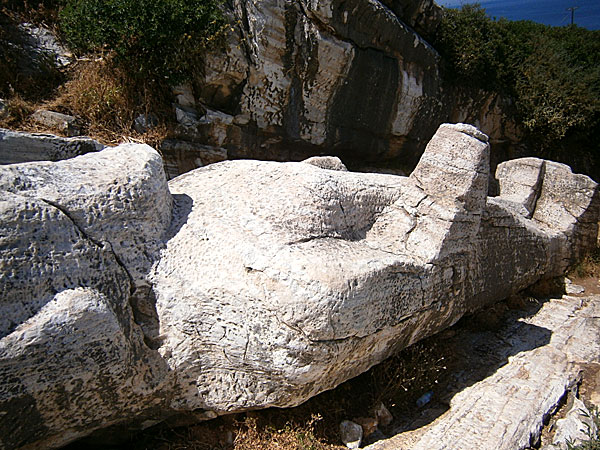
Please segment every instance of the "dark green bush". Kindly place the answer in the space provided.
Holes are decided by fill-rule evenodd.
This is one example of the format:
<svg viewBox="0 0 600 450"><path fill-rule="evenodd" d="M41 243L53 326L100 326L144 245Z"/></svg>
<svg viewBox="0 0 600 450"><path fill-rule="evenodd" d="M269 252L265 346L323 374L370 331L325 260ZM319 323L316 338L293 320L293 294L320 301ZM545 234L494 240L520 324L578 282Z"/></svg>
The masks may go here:
<svg viewBox="0 0 600 450"><path fill-rule="evenodd" d="M446 77L453 82L470 83L489 89L499 89L504 83L504 78L511 71L505 66L509 63L507 55L509 44L506 36L497 22L492 21L478 4L465 5L460 9L444 9L443 19L440 24L434 45L444 58Z"/></svg>
<svg viewBox="0 0 600 450"><path fill-rule="evenodd" d="M592 136L597 136L600 113L600 31L591 31L574 26L552 27L525 21L492 20L479 4L465 5L460 9L444 9L443 17L434 44L443 57L445 78L451 83L477 87L485 90L499 92L515 101L519 118L532 137L543 147L554 145L563 138L577 136L578 141L593 141Z"/></svg>
<svg viewBox="0 0 600 450"><path fill-rule="evenodd" d="M65 0L65 5L60 14L60 27L70 45L81 52L114 51L116 56L114 61L143 78L157 78L174 83L193 76L197 59L205 49L213 43L225 27L225 20L219 8L219 0Z"/></svg>
<svg viewBox="0 0 600 450"><path fill-rule="evenodd" d="M567 134L593 132L597 128L600 111L600 33L590 31L576 27L548 28L544 33L530 39L532 50L518 67L516 89L517 105L527 128L550 141L564 138Z"/></svg>

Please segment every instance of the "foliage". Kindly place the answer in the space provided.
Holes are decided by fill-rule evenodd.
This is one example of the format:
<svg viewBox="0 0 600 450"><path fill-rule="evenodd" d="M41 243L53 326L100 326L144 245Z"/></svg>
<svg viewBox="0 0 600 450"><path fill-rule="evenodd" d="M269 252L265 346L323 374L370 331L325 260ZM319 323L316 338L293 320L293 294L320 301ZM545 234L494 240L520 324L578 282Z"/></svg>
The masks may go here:
<svg viewBox="0 0 600 450"><path fill-rule="evenodd" d="M316 423L322 420L322 416L313 414L309 420L305 423L286 422L282 427L276 427L269 423L263 423L265 420L259 420L258 416L247 416L237 434L235 441L235 449L270 450L288 449L301 450L326 450L332 447L314 435L314 427Z"/></svg>
<svg viewBox="0 0 600 450"><path fill-rule="evenodd" d="M441 53L447 65L445 74L449 80L473 83L490 88L499 88L507 74L507 70L504 66L507 62L505 37L497 23L489 19L485 11L477 4L471 5L467 4L460 9L444 9L443 19L440 24L434 45Z"/></svg>
<svg viewBox="0 0 600 450"><path fill-rule="evenodd" d="M592 277L600 278L600 248L597 247L587 253L581 261L570 270L569 275L574 276L581 278Z"/></svg>
<svg viewBox="0 0 600 450"><path fill-rule="evenodd" d="M53 110L60 111L77 116L82 120L85 132L105 142L115 143L122 140L122 134L130 134L134 120L140 113L146 114L151 112L163 122L172 115L171 107L170 90L164 83L151 80L140 80L133 76L125 69L113 63L112 58L109 56L102 59L78 62L72 71L71 79L61 86L57 97L44 107ZM155 145L153 136L144 136L144 142ZM154 131L161 132L161 126Z"/></svg>
<svg viewBox="0 0 600 450"><path fill-rule="evenodd" d="M531 39L532 53L525 58L519 69L516 87L517 106L520 110L527 128L551 139L561 139L571 131L593 129L597 126L600 115L600 34L575 27L549 29L543 34Z"/></svg>
<svg viewBox="0 0 600 450"><path fill-rule="evenodd" d="M57 12L60 7L63 0L0 0L0 8L4 13L8 13L14 15L18 15L22 21L37 23L44 23L47 25L55 24L57 17Z"/></svg>
<svg viewBox="0 0 600 450"><path fill-rule="evenodd" d="M62 0L0 0L0 4L2 7L12 11L24 13L38 9L58 9Z"/></svg>
<svg viewBox="0 0 600 450"><path fill-rule="evenodd" d="M600 118L600 31L590 31L576 26L552 27L525 21L494 20L488 17L484 9L478 4L465 5L460 9L444 9L443 17L434 44L442 55L446 64L444 70L446 78L453 83L459 83L499 92L514 99L520 119L528 131L546 147L558 140L574 135L589 136L597 132Z"/></svg>
<svg viewBox="0 0 600 450"><path fill-rule="evenodd" d="M589 418L592 418L594 425L595 423L596 428L597 429L593 430L588 423L584 423L586 430L584 430L588 437L589 438L577 445L571 442L567 442L567 450L600 450L600 411L597 406L589 414L585 413L584 415Z"/></svg>
<svg viewBox="0 0 600 450"><path fill-rule="evenodd" d="M219 8L218 0L65 0L65 5L60 14L60 27L70 45L80 52L114 51L115 61L131 73L146 79L159 78L172 84L191 77L198 59L206 48L214 43L224 29L225 20Z"/></svg>

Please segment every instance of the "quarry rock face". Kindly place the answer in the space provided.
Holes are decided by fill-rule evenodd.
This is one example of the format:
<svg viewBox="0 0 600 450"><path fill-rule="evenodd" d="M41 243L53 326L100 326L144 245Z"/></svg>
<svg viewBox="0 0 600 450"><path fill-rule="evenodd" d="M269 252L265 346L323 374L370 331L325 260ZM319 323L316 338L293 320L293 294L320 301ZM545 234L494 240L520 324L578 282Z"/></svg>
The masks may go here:
<svg viewBox="0 0 600 450"><path fill-rule="evenodd" d="M182 134L182 139L199 139L209 145L226 148L231 156L282 160L297 159L325 152L347 158L359 158L370 161L392 158L403 152L424 147L423 134L430 138L439 124L419 119L437 114L439 109L440 83L437 52L414 29L432 32L441 18L441 9L430 0L380 2L375 0L282 2L275 0L259 1L235 0L230 11L235 27L229 38L227 50L209 55L205 67L205 78L197 100L227 117L206 115Z"/></svg>
<svg viewBox="0 0 600 450"><path fill-rule="evenodd" d="M516 160L498 168L500 196L488 198L489 152L488 137L470 125L441 125L410 177L349 172L336 158L318 158L305 162L225 161L194 170L167 183L158 153L146 146L129 144L59 162L38 162L0 167L1 219L0 250L0 414L11 419L0 421L0 448L46 447L64 444L100 428L124 422L145 426L173 414L189 413L199 418L269 406L293 406L362 372L406 346L450 326L467 313L497 302L541 279L557 276L585 250L598 227L597 185L587 177L572 174L566 166L539 160Z"/></svg>
<svg viewBox="0 0 600 450"><path fill-rule="evenodd" d="M487 93L456 89L443 85L439 67L439 54L429 44L441 19L441 8L431 0L341 0L283 2L278 0L234 0L227 9L233 25L226 47L207 56L201 85L192 101L180 102L180 110L196 112L182 116L178 110L179 129L176 138L189 146L194 143L226 150L230 159L246 158L284 161L301 160L314 155L335 155L354 166L395 164L410 170L416 165L428 141L442 122L472 122L489 135L491 144L501 146L503 156L512 143L519 141L519 130L510 119L506 102ZM167 150L163 153L172 173L180 174L203 165L191 150L183 152Z"/></svg>

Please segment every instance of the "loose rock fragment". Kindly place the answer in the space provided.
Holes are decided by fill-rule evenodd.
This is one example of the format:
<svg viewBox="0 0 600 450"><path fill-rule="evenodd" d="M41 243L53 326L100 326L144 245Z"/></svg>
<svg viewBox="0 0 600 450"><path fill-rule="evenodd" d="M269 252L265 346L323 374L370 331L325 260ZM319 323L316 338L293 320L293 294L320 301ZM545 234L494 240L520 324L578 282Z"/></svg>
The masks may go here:
<svg viewBox="0 0 600 450"><path fill-rule="evenodd" d="M380 424L385 427L392 423L393 419L393 416L386 406L385 406L383 402L379 402L374 409L374 413L379 423Z"/></svg>
<svg viewBox="0 0 600 450"><path fill-rule="evenodd" d="M371 417L359 417L353 419L353 422L358 423L362 427L363 431L363 437L366 438L373 434L377 430L378 424L378 419Z"/></svg>
<svg viewBox="0 0 600 450"><path fill-rule="evenodd" d="M65 134L70 137L80 135L80 128L77 124L76 118L72 116L52 111L44 110L38 110L32 115L32 119L38 123L47 127L58 131Z"/></svg>
<svg viewBox="0 0 600 450"><path fill-rule="evenodd" d="M346 420L340 423L340 437L345 446L351 449L355 449L359 448L363 437L363 428L358 424L348 420Z"/></svg>

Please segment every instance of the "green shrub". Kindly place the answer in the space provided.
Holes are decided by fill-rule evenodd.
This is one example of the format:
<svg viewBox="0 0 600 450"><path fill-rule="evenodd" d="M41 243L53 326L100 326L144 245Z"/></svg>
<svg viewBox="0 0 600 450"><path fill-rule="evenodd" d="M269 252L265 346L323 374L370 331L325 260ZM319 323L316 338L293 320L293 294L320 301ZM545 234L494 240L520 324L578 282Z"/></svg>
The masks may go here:
<svg viewBox="0 0 600 450"><path fill-rule="evenodd" d="M562 27L552 27L525 21L492 20L479 4L465 5L460 9L444 9L443 17L434 44L443 57L445 78L452 83L463 84L501 93L515 100L518 117L530 134L542 149L555 145L561 139L575 136L579 142L595 142L600 118L600 31L591 31L574 26Z"/></svg>
<svg viewBox="0 0 600 450"><path fill-rule="evenodd" d="M549 29L544 34L532 39L533 52L526 57L520 67L516 87L518 107L522 114L525 126L539 135L550 141L560 139L570 133L596 129L600 112L600 34L573 27L558 29Z"/></svg>
<svg viewBox="0 0 600 450"><path fill-rule="evenodd" d="M157 78L174 83L193 77L195 63L205 49L213 43L224 28L225 20L219 8L219 0L65 0L65 5L60 14L60 27L70 45L80 52L114 51L117 63L143 78Z"/></svg>
<svg viewBox="0 0 600 450"><path fill-rule="evenodd" d="M507 37L498 23L490 20L484 9L477 4L471 5L467 4L460 9L444 9L443 19L440 24L434 45L442 55L445 63L444 72L445 76L453 82L470 83L489 89L498 89L503 87L506 75L510 73L510 69L505 66L509 63L507 55L510 45L506 41Z"/></svg>

